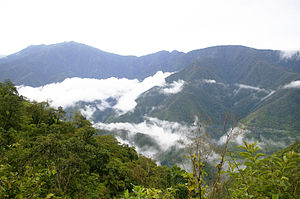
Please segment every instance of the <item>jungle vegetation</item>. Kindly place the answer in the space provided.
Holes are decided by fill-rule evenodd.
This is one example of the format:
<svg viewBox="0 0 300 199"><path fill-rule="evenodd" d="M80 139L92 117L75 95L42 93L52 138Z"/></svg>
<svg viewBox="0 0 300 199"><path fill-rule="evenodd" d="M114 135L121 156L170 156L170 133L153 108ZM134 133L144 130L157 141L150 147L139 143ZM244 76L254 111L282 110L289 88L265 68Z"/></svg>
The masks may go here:
<svg viewBox="0 0 300 199"><path fill-rule="evenodd" d="M193 169L191 173L187 172L176 166L170 168L159 166L152 160L137 153L134 148L120 143L112 136L103 134L93 127L91 123L78 112L71 118L66 118L66 113L60 106L57 110L45 102L31 102L19 95L17 89L11 81L7 80L0 84L0 198L273 198L299 198L300 194L299 189L299 142L283 151L270 156L260 153L257 144L244 142L244 146L239 146L240 151L235 154L228 153L225 147L221 154L220 161L216 166L216 173L212 182L206 182L206 165L198 148L201 142L195 142L195 150L191 151L187 157L191 162Z"/></svg>

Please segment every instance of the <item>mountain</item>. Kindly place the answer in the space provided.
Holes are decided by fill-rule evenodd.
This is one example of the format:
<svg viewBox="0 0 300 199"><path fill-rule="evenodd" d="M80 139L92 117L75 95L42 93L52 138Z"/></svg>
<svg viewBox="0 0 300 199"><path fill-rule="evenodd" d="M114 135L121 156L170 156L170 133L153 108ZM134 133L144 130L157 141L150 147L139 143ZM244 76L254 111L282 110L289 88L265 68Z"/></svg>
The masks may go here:
<svg viewBox="0 0 300 199"><path fill-rule="evenodd" d="M175 51L171 53L164 51L159 52L145 56L140 57L130 56L123 56L110 53L82 44L74 42L65 42L60 44L31 46L19 52L6 57L0 60L0 81L10 78L17 85L41 86L50 83L63 81L66 78L74 77L89 78L96 78L100 79L112 77L138 78L141 79L154 74L159 70L166 71L174 71L179 70L182 65L176 65L176 60L182 53Z"/></svg>
<svg viewBox="0 0 300 199"><path fill-rule="evenodd" d="M299 105L300 93L299 88L288 88L284 86L300 80L300 63L299 54L287 57L281 51L271 50L260 50L243 46L217 46L196 50L186 53L175 51L169 52L163 51L139 57L133 56L123 56L110 53L82 44L74 42L58 43L60 44L31 46L15 54L0 59L0 81L9 78L17 85L23 84L33 86L39 86L54 82L59 82L71 77L92 78L100 78L119 77L143 79L160 71L175 72L166 79L166 88L154 87L139 96L136 100L137 104L134 110L125 114L115 113L114 109L110 108L99 110L96 105L93 117L94 122L130 122L139 123L144 121L145 116L173 122L189 122L194 121L195 117L200 115L217 127L212 134L217 140L223 132L219 130L226 114L233 114L241 122L239 123L252 132L251 137L260 138L262 134L266 139L271 137L289 142L293 139L299 139L300 103ZM76 107L70 109L79 109L93 103L100 103L96 102L79 102ZM176 92L165 92L165 89L172 89L172 85L177 85L184 83ZM110 104L116 103L114 99L110 99Z"/></svg>
<svg viewBox="0 0 300 199"><path fill-rule="evenodd" d="M100 79L112 77L124 78L135 78L142 79L155 73L160 70L164 72L176 72L181 70L186 67L196 63L204 65L218 65L218 74L227 75L227 70L236 71L230 75L235 77L232 82L240 80L243 75L251 71L253 60L258 67L267 64L277 65L275 67L296 72L300 71L299 63L300 59L283 59L281 51L263 50L259 50L242 46L219 46L196 50L186 53L175 51L170 52L163 51L139 57L133 56L123 56L102 51L98 49L82 44L74 42L57 43L59 44L29 46L19 52L0 59L0 81L7 79L11 79L16 85L41 86L50 83L63 81L66 78L76 77L87 78L95 78ZM250 75L247 82L250 83L254 82L257 86L260 82L255 81ZM244 62L239 65L239 61ZM226 65L221 63L226 62ZM270 84L274 83L271 80ZM262 62L265 64L258 64ZM243 65L243 67L238 66Z"/></svg>
<svg viewBox="0 0 300 199"><path fill-rule="evenodd" d="M163 93L161 88L155 87L141 95L136 101L137 105L133 112L129 112L125 115L117 116L113 114L107 117L106 122L142 122L143 116L154 117L164 120L179 122L189 122L193 121L195 116L201 115L213 122L213 124L221 128L226 114L232 114L244 124L249 129L256 129L257 134L255 136L263 135L267 138L271 137L280 139L299 139L300 122L300 88L294 88L288 89L283 87L293 81L300 80L300 73L292 70L285 65L280 65L279 57L275 60L275 55L280 56L277 51L263 50L259 50L238 46L221 46L189 52L186 56L197 57L197 61L186 67L182 70L168 77L166 81L170 84L180 81L184 81L183 89L179 93L169 94ZM218 131L213 134L217 139L221 135L222 131ZM290 140L286 141L290 144Z"/></svg>
<svg viewBox="0 0 300 199"><path fill-rule="evenodd" d="M268 99L263 102L250 114L242 121L251 129L253 129L253 132L258 134L257 136L264 134L266 138L270 138L278 140L289 140L290 138L294 138L299 139L300 121L300 90L294 88L290 89L282 89L278 91Z"/></svg>

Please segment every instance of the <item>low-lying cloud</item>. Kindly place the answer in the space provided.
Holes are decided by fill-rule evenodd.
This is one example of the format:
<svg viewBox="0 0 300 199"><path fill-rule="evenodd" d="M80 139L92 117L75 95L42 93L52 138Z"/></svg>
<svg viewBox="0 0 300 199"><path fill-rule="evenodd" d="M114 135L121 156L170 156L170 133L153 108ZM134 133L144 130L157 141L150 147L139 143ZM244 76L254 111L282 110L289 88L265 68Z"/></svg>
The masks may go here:
<svg viewBox="0 0 300 199"><path fill-rule="evenodd" d="M210 79L204 79L203 82L211 84L213 84L217 83L216 80Z"/></svg>
<svg viewBox="0 0 300 199"><path fill-rule="evenodd" d="M166 94L174 94L179 92L183 89L184 83L184 81L182 80L177 80L179 81L175 81L170 84L165 86L166 87L162 89L163 93Z"/></svg>
<svg viewBox="0 0 300 199"><path fill-rule="evenodd" d="M117 123L101 123L101 122L94 124L95 129L96 128L114 132L118 140L122 143L128 144L132 146L135 146L137 151L146 155L153 156L157 156L161 153L167 151L170 147L175 146L178 148L184 148L187 141L187 137L194 129L194 127L174 122L164 121L156 118L146 117L144 121L136 124L134 123L121 122ZM147 139L151 138L155 142L157 146L156 147L146 146L146 143L143 147L136 143L135 136L138 135L143 135L148 137ZM124 139L122 134L126 133L126 139Z"/></svg>
<svg viewBox="0 0 300 199"><path fill-rule="evenodd" d="M96 110L96 108L88 105L86 106L82 109L80 109L81 114L87 118L87 119L91 121L92 120L92 116Z"/></svg>
<svg viewBox="0 0 300 199"><path fill-rule="evenodd" d="M282 59L292 59L292 58L296 59L300 59L300 51L298 50L291 50L287 51L281 51L280 55Z"/></svg>
<svg viewBox="0 0 300 199"><path fill-rule="evenodd" d="M234 84L237 86L241 89L248 89L258 91L269 92L265 89L261 88L248 85L242 84Z"/></svg>
<svg viewBox="0 0 300 199"><path fill-rule="evenodd" d="M220 145L225 144L226 142L227 136L230 135L230 142L237 143L235 144L242 145L243 143L243 142L245 134L250 133L250 132L251 131L247 130L237 127L234 128L229 130L228 131L228 132L219 138L218 142L216 142Z"/></svg>
<svg viewBox="0 0 300 199"><path fill-rule="evenodd" d="M215 81L217 80L209 79L202 79L202 83L203 82L207 84L216 84L221 85L225 87L229 86L228 85L224 83L220 82Z"/></svg>
<svg viewBox="0 0 300 199"><path fill-rule="evenodd" d="M283 87L283 88L287 89L291 88L295 88L300 89L300 80L295 80L297 81L293 81Z"/></svg>
<svg viewBox="0 0 300 199"><path fill-rule="evenodd" d="M99 105L99 109L104 110L110 106L106 99L112 98L117 100L117 103L112 108L116 109L122 113L130 111L134 109L136 105L135 99L142 93L155 86L166 86L165 78L172 74L168 72L164 73L160 71L154 75L146 78L142 81L135 79L130 79L122 78L120 79L113 77L106 79L76 78L66 78L63 82L49 84L40 87L20 86L18 88L19 93L31 100L34 100L39 102L44 101L49 101L51 105L56 107L60 106L65 107L71 106L80 101L91 102L98 100L102 102ZM179 91L182 86L182 82L174 82L166 92L170 92L170 93Z"/></svg>
<svg viewBox="0 0 300 199"><path fill-rule="evenodd" d="M119 130L124 130L128 131L132 135L140 133L151 136L160 146L162 150L166 150L173 145L177 144L181 141L185 140L187 135L192 131L192 127L175 122L164 121L156 118L149 117L145 117L145 119L143 122L135 124L135 123L120 122L118 123L102 123L100 122L93 125L97 128L110 131Z"/></svg>
<svg viewBox="0 0 300 199"><path fill-rule="evenodd" d="M272 91L267 95L260 100L262 101L268 98L273 95L276 91L272 90L274 91Z"/></svg>

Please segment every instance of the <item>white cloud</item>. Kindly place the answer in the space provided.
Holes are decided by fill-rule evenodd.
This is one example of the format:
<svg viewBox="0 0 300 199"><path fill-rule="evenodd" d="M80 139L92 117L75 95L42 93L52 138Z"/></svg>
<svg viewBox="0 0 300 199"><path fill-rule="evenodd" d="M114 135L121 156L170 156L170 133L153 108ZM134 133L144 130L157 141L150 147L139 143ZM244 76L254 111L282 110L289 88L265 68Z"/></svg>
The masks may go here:
<svg viewBox="0 0 300 199"><path fill-rule="evenodd" d="M244 145L244 141L246 141L248 143L253 143L257 141L258 141L257 145L262 149L269 148L267 147L274 146L282 148L283 148L287 146L285 142L281 141L275 141L271 139L268 139L261 135L260 136L259 142L258 139L251 136L251 130L245 129L243 128L246 126L241 126L241 128L239 127L235 127L231 132L230 129L227 133L220 137L217 143L218 144L220 145L225 144L228 133L231 133L230 139L229 143L234 143L240 145ZM291 138L290 143L291 143L295 140L293 140ZM270 130L275 131L277 131L278 130L272 129ZM281 133L283 132L279 132L277 133Z"/></svg>
<svg viewBox="0 0 300 199"><path fill-rule="evenodd" d="M241 89L247 89L259 91L268 92L267 90L261 88L248 85L242 84L234 84L237 86Z"/></svg>
<svg viewBox="0 0 300 199"><path fill-rule="evenodd" d="M224 83L220 82L215 81L217 80L209 79L203 79L202 82L209 84L216 84L221 85L225 87L229 86L228 85Z"/></svg>
<svg viewBox="0 0 300 199"><path fill-rule="evenodd" d="M156 118L145 117L143 122L137 123L129 123L125 122L113 123L95 123L94 127L102 130L106 130L112 132L118 140L120 142L123 144L127 144L135 147L137 152L156 160L159 163L165 159L173 158L164 156L172 150L178 150L181 154L187 152L186 149L191 147L195 133L197 130L197 126L193 125L181 124L176 122L172 122L160 120ZM209 161L213 161L218 157L210 146L209 142L215 140L207 140L206 146L200 145L202 147L206 147L200 150L207 150L207 157ZM140 140L136 137L145 137ZM185 163L187 161L183 160L184 161L180 163Z"/></svg>
<svg viewBox="0 0 300 199"><path fill-rule="evenodd" d="M236 127L233 129L228 130L228 132L219 138L218 142L217 142L219 145L224 144L226 143L227 135L230 134L230 142L233 142L239 144L237 145L242 145L243 143L244 138L245 134L250 133L250 131L248 130L242 129L238 127Z"/></svg>
<svg viewBox="0 0 300 199"><path fill-rule="evenodd" d="M117 104L113 107L123 112L127 112L133 110L136 105L135 99L137 99L139 95L146 91L155 86L161 86L165 85L165 78L169 76L172 73L164 73L160 71L153 76L148 77L146 78L141 82L132 86L128 92L124 93L119 99Z"/></svg>
<svg viewBox="0 0 300 199"><path fill-rule="evenodd" d="M88 105L83 109L80 109L80 111L84 117L85 116L88 120L93 121L91 120L93 115L96 110L96 108Z"/></svg>
<svg viewBox="0 0 300 199"><path fill-rule="evenodd" d="M162 89L163 93L168 94L174 94L179 92L183 89L184 83L184 81L182 80L177 80L179 81L175 81L170 84L165 86L165 87L167 87Z"/></svg>
<svg viewBox="0 0 300 199"><path fill-rule="evenodd" d="M276 92L277 91L272 90L274 91L272 91L267 95L260 100L262 101L268 98Z"/></svg>
<svg viewBox="0 0 300 199"><path fill-rule="evenodd" d="M121 130L125 130L129 132L128 139L132 141L133 137L138 133L141 133L149 136L154 139L156 143L160 146L161 150L165 151L171 147L175 145L178 147L182 146L181 141L186 142L186 136L192 132L194 128L174 122L163 121L156 118L147 117L143 122L135 124L136 123L101 123L101 122L94 124L95 128L107 130L112 131ZM137 146L138 152L140 150Z"/></svg>
<svg viewBox="0 0 300 199"><path fill-rule="evenodd" d="M260 136L261 140L262 141L258 142L258 146L262 149L265 149L271 147L269 146L274 146L278 147L283 148L287 147L287 144L282 141L275 141L271 139L268 139L262 136ZM253 139L248 142L252 142L252 143L256 141L256 140Z"/></svg>
<svg viewBox="0 0 300 199"><path fill-rule="evenodd" d="M285 51L281 51L280 55L282 59L292 59L290 58L300 59L300 51L298 50L287 50Z"/></svg>
<svg viewBox="0 0 300 199"><path fill-rule="evenodd" d="M283 87L284 88L286 89L291 88L295 88L300 89L300 80L295 80L297 81L293 81Z"/></svg>
<svg viewBox="0 0 300 199"><path fill-rule="evenodd" d="M97 100L101 100L101 104L96 107L102 110L110 106L106 100L109 98L113 98L117 100L117 104L113 107L121 112L125 112L133 110L136 105L135 99L142 93L155 86L161 86L165 85L165 78L172 74L167 72L165 73L159 71L154 75L146 78L141 82L136 79L131 80L124 78L120 79L112 77L107 79L99 79L79 78L75 77L66 79L62 82L58 83L54 83L39 87L19 86L18 90L21 95L25 96L31 100L35 100L39 102L44 101L50 101L52 106L58 107L59 106L65 107L74 105L76 102L80 101L91 102Z"/></svg>
<svg viewBox="0 0 300 199"><path fill-rule="evenodd" d="M106 101L101 101L101 103L97 103L96 106L100 111L104 111L106 109L111 107L109 103Z"/></svg>
<svg viewBox="0 0 300 199"><path fill-rule="evenodd" d="M212 83L210 84L216 83L216 80L208 79L207 79L202 80L206 83Z"/></svg>

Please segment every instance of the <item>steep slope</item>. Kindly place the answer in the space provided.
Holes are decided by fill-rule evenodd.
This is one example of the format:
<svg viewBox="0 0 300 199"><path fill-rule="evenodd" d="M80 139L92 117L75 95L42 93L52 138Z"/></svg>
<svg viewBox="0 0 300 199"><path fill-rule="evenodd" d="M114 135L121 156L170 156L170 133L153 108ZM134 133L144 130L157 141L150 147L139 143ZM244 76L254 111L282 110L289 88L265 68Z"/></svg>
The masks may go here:
<svg viewBox="0 0 300 199"><path fill-rule="evenodd" d="M182 121L189 122L193 121L195 116L201 115L205 118L209 118L216 126L222 124L226 114L233 114L238 119L247 124L251 129L256 121L255 126L259 129L270 129L266 133L274 132L275 129L278 137L286 135L296 138L300 129L299 123L300 103L299 105L300 93L300 89L285 89L283 86L293 81L300 80L300 73L290 71L281 66L256 57L256 50L250 49L253 54L239 51L231 52L231 57L226 50L227 47L220 47L218 52L211 57L204 58L186 67L181 71L170 76L166 79L169 84L183 80L184 84L183 89L177 93L169 94L163 93L162 88L156 87L146 92L137 99L137 105L134 111L117 117L113 115L107 118L106 122L127 122L131 121L140 122L143 120L143 116L156 117L163 120L182 122ZM221 134L215 133L214 136L218 137ZM242 51L246 50L242 46ZM249 123L254 124L250 127Z"/></svg>
<svg viewBox="0 0 300 199"><path fill-rule="evenodd" d="M259 50L242 46L219 46L206 48L185 53L176 51L169 52L163 51L139 57L133 56L123 56L110 53L82 44L74 42L66 42L58 44L31 46L19 52L0 59L0 81L10 78L17 85L22 84L32 86L41 86L50 83L63 81L66 78L74 77L89 78L96 78L100 79L104 78L115 77L135 78L142 79L155 73L160 70L166 72L176 72L181 70L187 66L194 64L214 69L219 76L227 81L236 82L243 80L245 84L250 84L259 85L258 79L252 79L251 70L253 70L253 66L259 67L268 64L274 66L274 70L281 70L300 71L300 61L297 57L287 58L282 58L282 54L280 51L266 50ZM264 73L264 68L261 68L259 72ZM248 73L248 79L243 76ZM269 84L274 83L270 80Z"/></svg>
<svg viewBox="0 0 300 199"><path fill-rule="evenodd" d="M201 115L212 120L214 124L221 124L226 114L233 114L247 124L255 124L255 128L266 129L276 129L282 131L287 131L289 135L296 135L300 128L298 123L299 119L300 106L296 100L300 98L298 89L285 89L281 87L295 80L300 80L300 75L299 71L300 61L296 55L290 58L283 58L281 51L265 50L259 50L242 46L216 46L184 53L176 51L171 52L163 51L141 57L129 56L122 56L105 52L95 48L73 42L66 42L61 44L33 46L27 48L15 54L0 59L0 81L8 77L17 84L23 84L35 86L40 86L48 83L61 81L69 77L95 78L122 77L143 79L159 70L177 72L167 78L167 86L180 81L184 81L183 87L178 91L171 93L164 92L164 88L158 87L153 88L143 94L136 100L137 104L133 112L129 112L123 115L115 114L113 109L97 110L94 115L94 121L117 122L142 122L145 116L154 117L164 120L180 122L189 122L194 120L195 115ZM78 108L88 104L80 102Z"/></svg>
<svg viewBox="0 0 300 199"><path fill-rule="evenodd" d="M66 78L74 77L89 78L97 78L99 79L112 77L112 76L121 78L124 77L133 79L134 78L142 79L150 75L155 74L158 70L167 71L174 71L179 69L182 65L176 66L176 57L180 56L182 53L174 51L172 54L166 51L159 52L146 56L139 57L131 56L122 56L102 51L92 47L74 42L67 42L51 45L45 45L31 46L15 54L6 57L0 60L0 81L10 78L17 85L22 84L32 86L41 86L50 83L63 81Z"/></svg>
<svg viewBox="0 0 300 199"><path fill-rule="evenodd" d="M166 95L162 94L159 88L151 90L143 95L137 100L138 104L135 112L139 111L144 114L149 112L143 107L156 106L160 109L151 109L151 115L159 117L166 120L185 121L189 120L196 113L202 113L207 116L213 118L217 118L225 113L232 112L242 117L246 116L257 106L264 101L262 100L281 86L300 79L300 74L288 71L277 65L261 60L254 56L248 54L240 53L232 57L226 55L227 51L222 51L225 53L218 53L212 58L204 58L196 63L192 64L181 71L172 75L167 78L167 82L171 83L175 81L183 80L185 85L182 91L178 93L170 95Z"/></svg>
<svg viewBox="0 0 300 199"><path fill-rule="evenodd" d="M281 136L290 136L294 138L299 137L300 123L300 89L282 89L277 92L267 100L261 104L250 115L245 118L244 123L252 129L256 129L256 131L264 132L270 131L270 129L275 129L281 131ZM265 137L274 137L271 134Z"/></svg>
<svg viewBox="0 0 300 199"><path fill-rule="evenodd" d="M49 83L61 81L68 77L89 77L93 78L100 77L109 77L113 74L122 75L122 67L121 63L125 64L121 56L108 53L99 50L82 44L78 44L74 42L67 42L62 44L31 46L15 54L9 56L1 60L0 65L1 75L0 79L10 78L15 84L22 84L34 86L40 86ZM129 57L128 59L133 59Z"/></svg>

